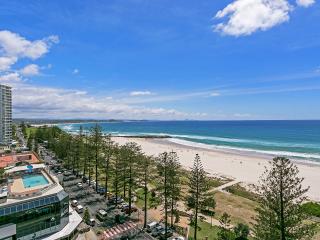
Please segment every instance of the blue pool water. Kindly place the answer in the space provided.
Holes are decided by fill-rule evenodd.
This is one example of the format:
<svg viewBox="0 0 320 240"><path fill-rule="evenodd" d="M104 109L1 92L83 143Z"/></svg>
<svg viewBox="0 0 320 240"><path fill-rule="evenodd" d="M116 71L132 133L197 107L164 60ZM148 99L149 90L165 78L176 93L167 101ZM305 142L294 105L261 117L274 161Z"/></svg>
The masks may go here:
<svg viewBox="0 0 320 240"><path fill-rule="evenodd" d="M27 175L22 177L23 183L25 188L29 188L37 186L45 185L49 183L48 181L43 175L39 174L37 175Z"/></svg>

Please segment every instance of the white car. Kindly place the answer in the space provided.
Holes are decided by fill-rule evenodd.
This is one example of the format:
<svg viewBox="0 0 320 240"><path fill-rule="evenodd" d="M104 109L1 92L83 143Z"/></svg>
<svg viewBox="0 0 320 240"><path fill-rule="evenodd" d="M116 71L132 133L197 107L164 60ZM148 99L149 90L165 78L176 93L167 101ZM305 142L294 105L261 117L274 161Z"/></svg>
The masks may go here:
<svg viewBox="0 0 320 240"><path fill-rule="evenodd" d="M177 236L179 237L175 237L170 240L185 240L185 238L181 236Z"/></svg>
<svg viewBox="0 0 320 240"><path fill-rule="evenodd" d="M71 203L72 206L75 207L79 204L78 203L77 200L72 200Z"/></svg>
<svg viewBox="0 0 320 240"><path fill-rule="evenodd" d="M82 213L83 211L83 206L81 205L77 205L76 210L78 213Z"/></svg>

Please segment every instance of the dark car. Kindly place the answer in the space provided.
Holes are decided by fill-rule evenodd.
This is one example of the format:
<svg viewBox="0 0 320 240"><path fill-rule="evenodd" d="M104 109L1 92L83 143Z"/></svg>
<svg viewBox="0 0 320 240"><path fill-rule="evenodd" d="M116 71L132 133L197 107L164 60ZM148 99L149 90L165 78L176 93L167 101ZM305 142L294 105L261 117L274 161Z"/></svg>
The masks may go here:
<svg viewBox="0 0 320 240"><path fill-rule="evenodd" d="M129 206L125 207L121 210L126 214L129 214ZM136 212L139 210L135 207L133 205L131 208L131 213Z"/></svg>
<svg viewBox="0 0 320 240"><path fill-rule="evenodd" d="M167 233L166 234L164 229L162 232L161 231L159 235L161 240L165 240L166 239L173 236L173 231L171 229L167 229Z"/></svg>
<svg viewBox="0 0 320 240"><path fill-rule="evenodd" d="M105 194L106 190L105 192L105 187L99 186L98 185L97 193L99 193L101 195Z"/></svg>
<svg viewBox="0 0 320 240"><path fill-rule="evenodd" d="M159 236L162 231L164 230L164 226L162 225L163 224L159 225L156 227L155 228L152 232L151 234L154 238L155 237Z"/></svg>
<svg viewBox="0 0 320 240"><path fill-rule="evenodd" d="M109 201L111 204L115 204L117 202L119 204L123 202L124 200L120 197L117 198L114 196L110 198Z"/></svg>

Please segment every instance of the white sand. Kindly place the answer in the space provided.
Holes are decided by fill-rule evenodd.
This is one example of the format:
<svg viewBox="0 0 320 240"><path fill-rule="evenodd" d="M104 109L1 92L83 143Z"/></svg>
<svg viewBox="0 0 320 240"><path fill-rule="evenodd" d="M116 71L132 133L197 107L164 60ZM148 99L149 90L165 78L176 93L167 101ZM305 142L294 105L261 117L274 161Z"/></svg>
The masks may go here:
<svg viewBox="0 0 320 240"><path fill-rule="evenodd" d="M257 184L259 177L263 172L265 166L268 166L268 161L272 159L272 156L268 155L260 155L248 152L233 151L216 149L203 149L203 148L187 146L174 143L166 139L133 138L118 137L114 137L113 140L120 144L124 144L127 142L132 141L142 146L143 151L147 154L156 156L160 153L166 151L175 151L178 155L182 166L188 168L192 167L194 157L197 152L201 158L202 163L206 171L213 175L225 176L248 184L252 183ZM320 201L320 165L307 163L295 162L300 171L300 176L305 178L303 183L305 187L310 186L310 189L308 193L308 197L313 200Z"/></svg>

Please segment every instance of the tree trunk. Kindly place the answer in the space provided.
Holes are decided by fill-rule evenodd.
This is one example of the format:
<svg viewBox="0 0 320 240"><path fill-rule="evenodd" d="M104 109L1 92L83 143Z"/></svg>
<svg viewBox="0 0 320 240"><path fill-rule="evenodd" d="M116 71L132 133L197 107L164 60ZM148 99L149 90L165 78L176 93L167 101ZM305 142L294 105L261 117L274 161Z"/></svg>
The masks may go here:
<svg viewBox="0 0 320 240"><path fill-rule="evenodd" d="M145 166L144 181L144 228L146 228L147 224L147 193L148 195L147 183L148 179L147 178L147 166Z"/></svg>
<svg viewBox="0 0 320 240"><path fill-rule="evenodd" d="M283 177L282 168L280 171L280 224L281 236L281 240L285 240L286 239L285 235L285 231L284 214L284 207L283 190Z"/></svg>
<svg viewBox="0 0 320 240"><path fill-rule="evenodd" d="M129 173L129 216L131 216L132 200L132 167L130 164Z"/></svg>
<svg viewBox="0 0 320 240"><path fill-rule="evenodd" d="M165 189L163 190L165 190L164 194L165 200L165 207L164 205L165 211L165 236L167 236L167 232L168 216L167 209L168 205L167 200L167 154L165 154L165 159L164 176L164 185Z"/></svg>
<svg viewBox="0 0 320 240"><path fill-rule="evenodd" d="M108 179L109 167L109 155L107 158L105 173L105 198L107 198L108 183Z"/></svg>
<svg viewBox="0 0 320 240"><path fill-rule="evenodd" d="M95 161L95 175L96 173L95 180L96 178L95 190L97 193L98 185L98 144L96 141L96 146ZM95 140L98 141L98 139Z"/></svg>

